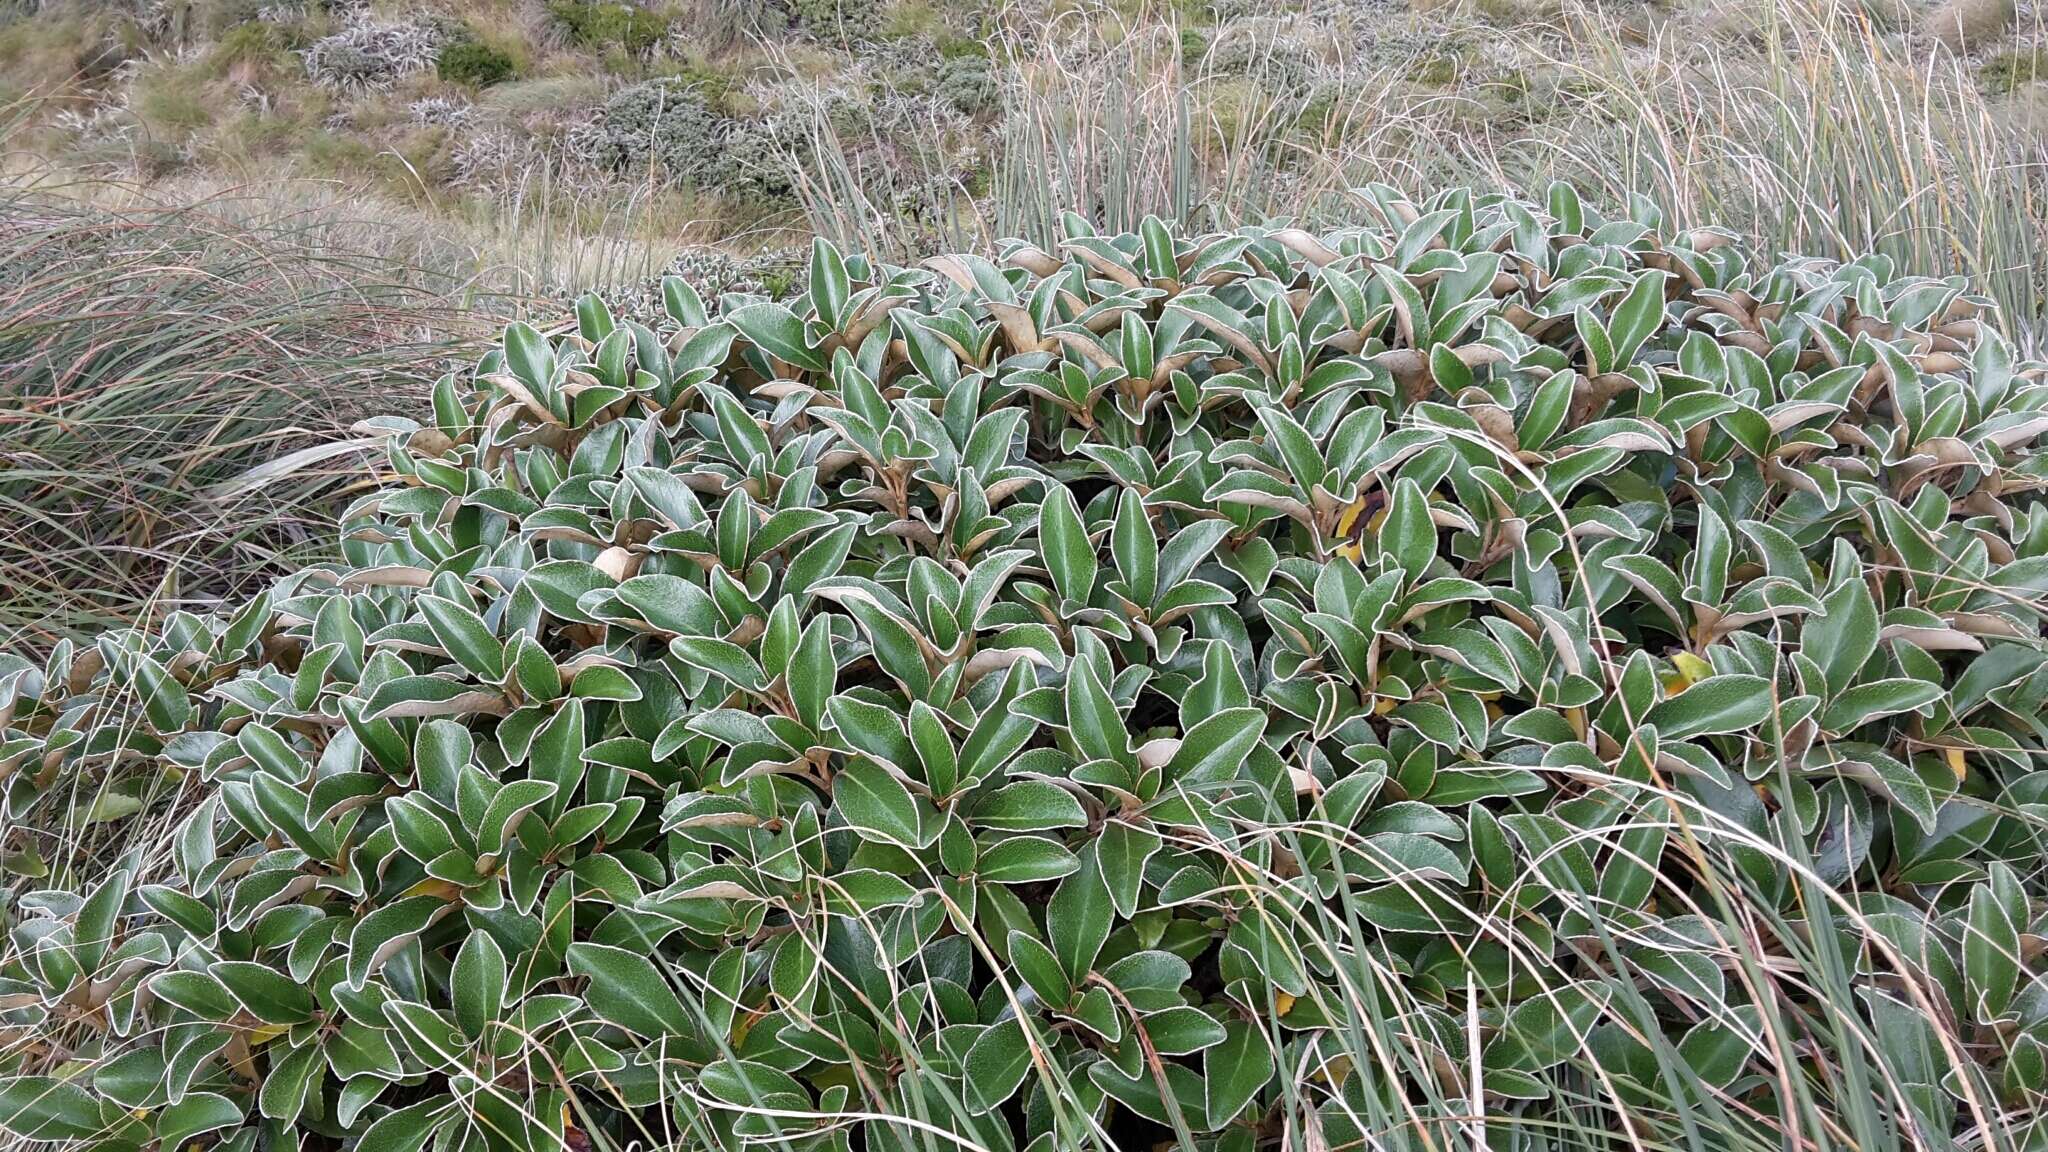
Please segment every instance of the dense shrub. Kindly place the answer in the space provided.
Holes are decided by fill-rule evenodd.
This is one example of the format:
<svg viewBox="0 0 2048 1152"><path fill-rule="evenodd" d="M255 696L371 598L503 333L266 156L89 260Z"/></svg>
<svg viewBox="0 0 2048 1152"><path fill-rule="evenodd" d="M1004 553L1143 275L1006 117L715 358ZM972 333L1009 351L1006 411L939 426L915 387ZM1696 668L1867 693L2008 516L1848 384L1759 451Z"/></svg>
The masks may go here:
<svg viewBox="0 0 2048 1152"><path fill-rule="evenodd" d="M600 50L617 48L636 56L644 55L662 42L669 30L670 20L660 12L613 0L550 0L546 7L549 14L566 29L574 42L582 46Z"/></svg>
<svg viewBox="0 0 2048 1152"><path fill-rule="evenodd" d="M586 161L602 169L621 174L644 170L650 163L668 172L686 172L712 151L716 117L695 87L682 79L660 78L621 88L606 99L593 122L579 136L576 149Z"/></svg>
<svg viewBox="0 0 2048 1152"><path fill-rule="evenodd" d="M510 55L499 49L476 39L463 39L452 42L442 48L436 60L437 73L443 80L483 88L512 79L516 73L516 63Z"/></svg>
<svg viewBox="0 0 2048 1152"><path fill-rule="evenodd" d="M1570 1146L1767 1148L1854 1131L1857 1146L2027 1146L2047 1082L2048 996L2037 971L2048 516L2040 501L2048 388L1961 284L1894 276L1884 262L1753 264L1721 233L1672 231L1651 211L1605 220L1560 188L1544 206L1450 193L1421 206L1370 188L1384 227L1101 236L900 270L816 249L805 298L706 309L678 280L657 333L588 303L554 336L520 324L468 375L439 382L429 422L388 418L390 480L343 518L344 563L307 569L220 620L185 616L0 672L8 812L56 872L12 909L0 1126L37 1137L185 1146L197 1134L357 1148L986 1148L1521 1147L1528 1132ZM73 805L135 782L161 847L50 835Z"/></svg>
<svg viewBox="0 0 2048 1152"><path fill-rule="evenodd" d="M942 58L936 65L933 87L934 94L955 110L966 115L975 115L995 110L999 105L1000 93L994 67L986 57L967 55Z"/></svg>
<svg viewBox="0 0 2048 1152"><path fill-rule="evenodd" d="M686 186L738 196L779 197L787 194L790 182L775 142L763 126L724 115L710 107L698 85L684 78L666 77L621 88L606 100L596 118L577 132L571 144L582 160L604 171L624 176L644 172L651 166L659 177Z"/></svg>
<svg viewBox="0 0 2048 1152"><path fill-rule="evenodd" d="M799 27L804 31L826 42L847 45L872 40L882 31L886 15L886 0L792 0L791 6Z"/></svg>

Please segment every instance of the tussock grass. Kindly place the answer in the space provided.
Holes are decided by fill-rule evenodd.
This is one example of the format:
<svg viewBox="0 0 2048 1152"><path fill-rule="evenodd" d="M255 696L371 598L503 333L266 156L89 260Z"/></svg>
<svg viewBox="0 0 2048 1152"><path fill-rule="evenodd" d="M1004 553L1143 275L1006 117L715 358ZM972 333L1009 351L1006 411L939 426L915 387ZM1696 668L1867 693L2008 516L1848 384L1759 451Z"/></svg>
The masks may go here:
<svg viewBox="0 0 2048 1152"><path fill-rule="evenodd" d="M0 638L34 650L75 631L167 606L205 604L242 592L261 574L329 545L316 524L340 477L359 471L318 460L236 487L233 499L216 499L217 487L257 465L341 436L361 415L418 408L431 367L465 346L477 322L443 284L330 243L331 221L246 209L228 196L179 205L102 206L47 184L13 183L0 192L0 354L8 400L0 414L0 510L12 530L0 536Z"/></svg>
<svg viewBox="0 0 2048 1152"><path fill-rule="evenodd" d="M986 249L1012 235L1043 245L1061 238L1061 214L1071 210L1123 229L1150 213L1196 228L1289 218L1329 226L1368 218L1353 189L1378 181L1421 191L1470 182L1535 194L1558 178L1596 189L1612 204L1642 195L1661 208L1673 229L1714 221L1756 237L1763 248L1839 258L1876 251L1910 274L1960 275L1998 301L2016 338L2035 349L2048 334L2048 163L2040 138L1983 89L1965 61L1883 33L1860 8L1830 0L1777 0L1734 10L1717 35L1703 36L1697 21L1645 26L1628 14L1576 2L1538 23L1468 32L1489 54L1518 62L1502 74L1470 73L1429 36L1347 47L1348 32L1295 38L1321 50L1310 81L1279 52L1257 49L1226 67L1216 45L1189 56L1177 24L1071 11L1042 28L1018 17L993 44L1003 75L1004 115L992 146L988 186L976 188L942 165L918 171L848 164L864 141L846 138L821 117L795 167L807 225L853 249L898 256L938 244ZM910 189L948 188L936 213L905 210ZM947 155L939 141L915 154Z"/></svg>

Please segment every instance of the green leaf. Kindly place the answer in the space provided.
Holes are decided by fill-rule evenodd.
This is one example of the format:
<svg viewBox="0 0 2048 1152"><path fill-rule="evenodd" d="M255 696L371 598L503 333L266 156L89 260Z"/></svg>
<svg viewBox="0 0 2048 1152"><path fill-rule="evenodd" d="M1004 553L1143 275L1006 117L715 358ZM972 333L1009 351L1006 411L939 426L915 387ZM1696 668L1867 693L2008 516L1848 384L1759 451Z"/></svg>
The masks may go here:
<svg viewBox="0 0 2048 1152"><path fill-rule="evenodd" d="M822 357L810 346L805 334L803 322L785 305L767 302L743 306L724 314L723 319L731 324L743 337L775 358L807 371L824 372L827 367Z"/></svg>
<svg viewBox="0 0 2048 1152"><path fill-rule="evenodd" d="M977 877L985 883L1009 884L1041 882L1062 878L1079 869L1079 860L1063 846L1050 839L1034 836L1017 836L1003 840L983 851L977 863Z"/></svg>
<svg viewBox="0 0 2048 1152"><path fill-rule="evenodd" d="M822 323L833 330L841 327L845 320L844 312L849 298L850 284L844 260L834 246L822 236L814 239L810 261L809 294L815 312Z"/></svg>
<svg viewBox="0 0 2048 1152"><path fill-rule="evenodd" d="M622 948L585 941L570 943L565 957L569 971L590 981L585 995L592 1012L609 1023L645 1038L666 1036L688 1037L696 1033L676 994L645 955Z"/></svg>
<svg viewBox="0 0 2048 1152"><path fill-rule="evenodd" d="M1149 608L1157 599L1160 556L1158 541L1140 496L1135 490L1126 489L1120 501L1111 536L1112 553L1119 573L1136 603Z"/></svg>
<svg viewBox="0 0 2048 1152"><path fill-rule="evenodd" d="M136 689L151 727L155 732L166 735L182 730L189 721L193 711L187 690L157 662L147 656L137 657L134 673Z"/></svg>
<svg viewBox="0 0 2048 1152"><path fill-rule="evenodd" d="M1006 942L1011 964L1041 1001L1054 1008L1064 1007L1074 999L1074 985L1050 950L1031 933L1020 930L1011 930Z"/></svg>
<svg viewBox="0 0 2048 1152"><path fill-rule="evenodd" d="M1096 844L1098 866L1116 913L1127 920L1135 915L1146 864L1163 844L1158 832L1112 819L1104 824Z"/></svg>
<svg viewBox="0 0 2048 1152"><path fill-rule="evenodd" d="M1177 783L1190 788L1217 783L1234 777L1258 744L1265 730L1267 719L1264 710L1248 707L1223 709L1207 716L1185 734L1164 770L1164 782L1169 785Z"/></svg>
<svg viewBox="0 0 2048 1152"><path fill-rule="evenodd" d="M1243 1020L1233 1020L1226 1023L1224 1040L1204 1052L1204 1078L1208 1121L1211 1128L1220 1128L1236 1116L1276 1074L1270 1041L1261 1029Z"/></svg>
<svg viewBox="0 0 2048 1152"><path fill-rule="evenodd" d="M388 1112L380 1117L363 1132L359 1144L364 1148L375 1148L383 1152L419 1152L442 1126L453 1105L446 1097L437 1097Z"/></svg>
<svg viewBox="0 0 2048 1152"><path fill-rule="evenodd" d="M1064 600L1086 603L1093 590L1097 572L1097 556L1072 496L1063 485L1048 480L1046 496L1040 506L1038 529L1042 557L1055 588Z"/></svg>
<svg viewBox="0 0 2048 1152"><path fill-rule="evenodd" d="M415 601L438 643L466 670L488 684L498 684L505 679L504 649L482 618L470 607L438 596L422 595Z"/></svg>
<svg viewBox="0 0 2048 1152"><path fill-rule="evenodd" d="M1698 736L1739 732L1761 725L1772 714L1771 683L1760 677L1742 674L1716 674L1694 684L1681 693L1658 702L1650 708L1647 719L1664 739L1683 740Z"/></svg>
<svg viewBox="0 0 2048 1152"><path fill-rule="evenodd" d="M1019 1019L1014 1017L984 1028L967 1050L964 1060L963 1086L967 1103L979 1113L993 1111L1014 1096L1031 1067L1031 1044Z"/></svg>
<svg viewBox="0 0 2048 1152"><path fill-rule="evenodd" d="M1988 880L1971 890L1963 932L1963 970L1973 996L1976 1018L1987 1023L2002 1019L2013 999L2021 972L2021 933L2028 927L2028 900L2013 869L2001 862L1992 862Z"/></svg>
<svg viewBox="0 0 2048 1152"><path fill-rule="evenodd" d="M156 1135L162 1148L181 1148L196 1137L225 1128L241 1126L244 1118L241 1108L225 1096L210 1092L192 1092L162 1110L156 1117Z"/></svg>
<svg viewBox="0 0 2048 1152"><path fill-rule="evenodd" d="M1419 578L1435 557L1437 538L1426 495L1413 480L1403 477L1397 483L1378 536L1380 553L1384 560L1408 573L1411 580Z"/></svg>
<svg viewBox="0 0 2048 1152"><path fill-rule="evenodd" d="M984 796L973 808L969 821L981 828L1003 831L1034 831L1081 827L1087 824L1086 814L1080 802L1067 790L1046 780L1018 780Z"/></svg>
<svg viewBox="0 0 2048 1152"><path fill-rule="evenodd" d="M457 1023L472 1040L481 1039L487 1025L499 1019L507 994L508 966L503 951L488 931L473 931L458 950L450 975L450 991Z"/></svg>
<svg viewBox="0 0 2048 1152"><path fill-rule="evenodd" d="M307 1043L279 1055L282 1045L272 1050L273 1061L263 1078L258 1099L259 1112L264 1117L287 1124L295 1124L306 1105L313 1084L323 1065L321 1047L315 1043Z"/></svg>
<svg viewBox="0 0 2048 1152"><path fill-rule="evenodd" d="M670 653L686 664L703 669L723 678L742 690L760 693L766 689L766 678L759 665L745 650L725 640L704 636L676 636L669 641Z"/></svg>
<svg viewBox="0 0 2048 1152"><path fill-rule="evenodd" d="M1047 905L1046 920L1048 935L1055 953L1072 980L1080 981L1091 971L1115 921L1115 911L1100 869L1094 865L1092 846L1083 853L1082 867L1064 880Z"/></svg>
<svg viewBox="0 0 2048 1152"><path fill-rule="evenodd" d="M412 940L450 906L432 896L416 896L401 899L372 911L356 924L349 938L346 970L350 986L358 992L363 988L370 974L400 948Z"/></svg>
<svg viewBox="0 0 2048 1152"><path fill-rule="evenodd" d="M928 806L913 797L905 786L887 770L871 762L857 759L834 777L832 787L833 807L857 833L868 839L914 850L928 846L936 836L939 822L936 813L927 813Z"/></svg>
<svg viewBox="0 0 2048 1152"><path fill-rule="evenodd" d="M1808 617L1801 625L1800 651L1816 663L1827 678L1822 695L1832 699L1846 689L1878 646L1880 626L1876 606L1866 583L1861 578L1845 580L1822 600L1825 616Z"/></svg>
<svg viewBox="0 0 2048 1152"><path fill-rule="evenodd" d="M1945 691L1941 685L1927 681L1905 678L1891 678L1858 685L1842 691L1821 715L1821 728L1832 733L1847 733L1872 720L1900 713L1917 711L1941 699Z"/></svg>
<svg viewBox="0 0 2048 1152"><path fill-rule="evenodd" d="M280 971L256 962L222 960L210 964L209 971L242 1007L259 1020L271 1025L292 1025L310 1021L317 1007L312 992Z"/></svg>
<svg viewBox="0 0 2048 1152"><path fill-rule="evenodd" d="M68 1081L46 1076L24 1076L0 1079L0 1129L25 1141L58 1141L91 1139L105 1130L97 1104L87 1092Z"/></svg>
<svg viewBox="0 0 2048 1152"><path fill-rule="evenodd" d="M1069 731L1087 759L1108 760L1130 767L1134 763L1124 719L1113 697L1098 675L1093 660L1078 656L1069 665L1066 698Z"/></svg>

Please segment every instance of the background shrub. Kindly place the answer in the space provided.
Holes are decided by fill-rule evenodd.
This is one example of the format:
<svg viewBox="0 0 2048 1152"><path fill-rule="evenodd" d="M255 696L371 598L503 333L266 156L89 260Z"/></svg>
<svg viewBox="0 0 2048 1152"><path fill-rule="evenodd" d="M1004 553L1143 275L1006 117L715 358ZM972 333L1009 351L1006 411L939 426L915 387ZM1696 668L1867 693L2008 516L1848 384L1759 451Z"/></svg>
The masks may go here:
<svg viewBox="0 0 2048 1152"><path fill-rule="evenodd" d="M600 50L619 48L634 56L644 55L661 42L668 32L669 18L661 12L611 0L550 0L547 6L548 13L564 27L577 45Z"/></svg>
<svg viewBox="0 0 2048 1152"><path fill-rule="evenodd" d="M456 41L443 48L436 60L437 73L442 79L483 88L514 78L517 66L510 55L499 49L474 39Z"/></svg>
<svg viewBox="0 0 2048 1152"><path fill-rule="evenodd" d="M694 85L680 79L660 78L624 87L606 98L596 118L583 132L577 145L582 156L600 169L621 174L643 171L650 165L679 178L697 168L715 149L716 117Z"/></svg>
<svg viewBox="0 0 2048 1152"><path fill-rule="evenodd" d="M887 12L885 0L792 0L791 7L801 29L823 41L839 44L852 44L873 39L881 32Z"/></svg>
<svg viewBox="0 0 2048 1152"><path fill-rule="evenodd" d="M555 335L518 323L472 373L438 381L429 418L386 417L389 477L342 516L342 561L300 570L239 609L0 665L7 807L29 869L7 941L0 1127L29 1139L255 1143L263 1125L365 1148L623 1146L649 1132L685 1148L823 1147L915 1148L942 1131L981 1148L1250 1148L1293 1130L1305 1147L1440 1148L1451 1130L1491 1147L1541 1129L1566 1145L1776 1149L1795 1131L1861 1131L1868 1146L2030 1146L2048 1080L2037 934L2048 513L2039 499L2048 366L2016 359L1983 303L1952 282L1894 276L1886 261L1754 263L1722 232L1670 230L1651 208L1608 219L1559 186L1542 205L1455 192L1419 204L1373 187L1376 227L1099 236L1074 217L1058 255L1027 245L903 270L815 247L803 297L706 307L682 280L667 285L660 331L618 320L593 298ZM162 850L125 849L105 824L156 825Z"/></svg>

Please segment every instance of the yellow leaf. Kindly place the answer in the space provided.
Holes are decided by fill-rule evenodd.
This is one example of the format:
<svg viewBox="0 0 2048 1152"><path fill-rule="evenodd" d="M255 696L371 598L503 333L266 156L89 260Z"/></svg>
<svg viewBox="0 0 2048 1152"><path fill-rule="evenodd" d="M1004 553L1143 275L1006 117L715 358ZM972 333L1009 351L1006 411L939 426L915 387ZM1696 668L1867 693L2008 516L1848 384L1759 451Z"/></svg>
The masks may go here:
<svg viewBox="0 0 2048 1152"><path fill-rule="evenodd" d="M269 1042L289 1031L287 1026L263 1025L250 1029L248 1036L249 1046L253 1048Z"/></svg>
<svg viewBox="0 0 2048 1152"><path fill-rule="evenodd" d="M1379 716L1387 715L1397 707L1398 703L1394 698L1381 696L1376 698L1372 710L1374 715Z"/></svg>
<svg viewBox="0 0 2048 1152"><path fill-rule="evenodd" d="M1337 527L1338 535L1343 536L1350 535L1356 524L1357 519L1367 505L1365 498L1359 498L1350 504L1340 516Z"/></svg>
<svg viewBox="0 0 2048 1152"><path fill-rule="evenodd" d="M1967 776L1967 769L1964 749L1956 747L1944 749L1944 758L1957 783L1962 783Z"/></svg>
<svg viewBox="0 0 2048 1152"><path fill-rule="evenodd" d="M1672 657L1671 661L1676 671L1664 679L1663 684L1668 694L1674 695L1711 676L1713 672L1711 665L1701 658L1690 653L1681 652Z"/></svg>
<svg viewBox="0 0 2048 1152"><path fill-rule="evenodd" d="M1586 735L1586 720L1583 709L1575 707L1565 710L1564 716L1574 731L1576 738L1583 741Z"/></svg>
<svg viewBox="0 0 2048 1152"><path fill-rule="evenodd" d="M1283 991L1275 994L1276 1015L1285 1016L1290 1012L1296 1001L1296 997Z"/></svg>
<svg viewBox="0 0 2048 1152"><path fill-rule="evenodd" d="M459 898L462 891L461 887L448 881L432 878L428 878L416 884L404 892L404 896L429 895L451 901Z"/></svg>

